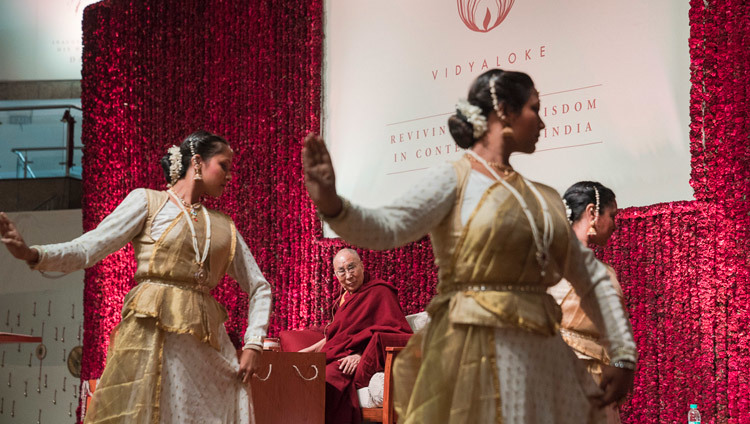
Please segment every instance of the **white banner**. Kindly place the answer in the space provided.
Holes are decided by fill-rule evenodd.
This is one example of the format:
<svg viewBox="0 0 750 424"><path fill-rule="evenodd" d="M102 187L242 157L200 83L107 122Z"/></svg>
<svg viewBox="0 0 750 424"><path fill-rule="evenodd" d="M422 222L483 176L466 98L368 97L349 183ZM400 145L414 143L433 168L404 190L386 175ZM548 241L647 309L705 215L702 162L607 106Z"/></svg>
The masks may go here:
<svg viewBox="0 0 750 424"><path fill-rule="evenodd" d="M82 17L84 8L99 0L0 0L0 81L81 80L82 30Z"/></svg>
<svg viewBox="0 0 750 424"><path fill-rule="evenodd" d="M447 120L460 97L465 97L474 78L491 67L529 72L539 91L545 128L533 155L513 155L510 163L528 178L548 184L561 192L578 180L598 180L615 191L621 208L694 198L690 189L688 3L683 0L584 1L500 0L326 0L325 9L324 134L332 154L340 193L356 202L371 206L387 203L418 179L426 168L462 155L448 132Z"/></svg>

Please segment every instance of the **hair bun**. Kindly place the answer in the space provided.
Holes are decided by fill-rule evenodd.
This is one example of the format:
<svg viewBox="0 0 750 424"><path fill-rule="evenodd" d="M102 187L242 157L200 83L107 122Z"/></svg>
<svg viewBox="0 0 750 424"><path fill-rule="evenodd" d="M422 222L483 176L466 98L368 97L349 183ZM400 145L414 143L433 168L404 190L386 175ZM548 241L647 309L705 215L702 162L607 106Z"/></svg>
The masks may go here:
<svg viewBox="0 0 750 424"><path fill-rule="evenodd" d="M451 135L458 146L464 149L470 148L475 143L474 135L474 131L472 126L469 122L461 118L457 113L448 119L448 124Z"/></svg>

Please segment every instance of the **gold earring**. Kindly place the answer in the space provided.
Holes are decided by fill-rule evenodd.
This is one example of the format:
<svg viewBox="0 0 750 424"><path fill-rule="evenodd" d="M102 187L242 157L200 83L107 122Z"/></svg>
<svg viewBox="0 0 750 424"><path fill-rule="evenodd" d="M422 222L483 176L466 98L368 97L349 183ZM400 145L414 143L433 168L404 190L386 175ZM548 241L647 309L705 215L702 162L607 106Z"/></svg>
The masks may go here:
<svg viewBox="0 0 750 424"><path fill-rule="evenodd" d="M592 220L589 228L587 232L587 235L590 236L596 236L597 234L597 232L595 228L595 224L596 220Z"/></svg>
<svg viewBox="0 0 750 424"><path fill-rule="evenodd" d="M199 165L196 163L194 167L194 171L195 171L194 175L193 180L197 181L201 181L203 179L202 176L202 171L200 165Z"/></svg>
<svg viewBox="0 0 750 424"><path fill-rule="evenodd" d="M503 138L512 138L514 134L513 128L510 126L510 122L505 114L497 113L497 115L500 121L503 126L502 133Z"/></svg>

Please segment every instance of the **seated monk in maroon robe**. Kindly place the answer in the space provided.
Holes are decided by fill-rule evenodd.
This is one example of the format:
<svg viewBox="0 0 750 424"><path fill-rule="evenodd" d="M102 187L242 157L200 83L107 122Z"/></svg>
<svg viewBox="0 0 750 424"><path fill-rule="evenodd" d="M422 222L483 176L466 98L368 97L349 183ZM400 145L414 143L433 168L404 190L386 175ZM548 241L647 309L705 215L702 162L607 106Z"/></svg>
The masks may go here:
<svg viewBox="0 0 750 424"><path fill-rule="evenodd" d="M362 354L374 333L411 334L412 331L398 303L396 287L380 279L369 279L364 271L360 256L352 249L343 249L336 254L333 261L335 273L343 290L334 305L332 322L327 326L324 339L300 351L303 352L314 352L318 351L326 353L326 424L337 424L360 423L362 419L355 387L353 381Z"/></svg>

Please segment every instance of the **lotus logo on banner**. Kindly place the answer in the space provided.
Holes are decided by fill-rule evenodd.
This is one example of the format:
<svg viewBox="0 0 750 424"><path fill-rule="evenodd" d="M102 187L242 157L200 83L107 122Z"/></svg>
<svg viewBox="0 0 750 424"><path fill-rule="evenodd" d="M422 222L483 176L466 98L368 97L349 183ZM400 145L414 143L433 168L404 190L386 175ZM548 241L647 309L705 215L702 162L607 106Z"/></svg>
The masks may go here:
<svg viewBox="0 0 750 424"><path fill-rule="evenodd" d="M505 19L513 5L514 0L457 0L458 11L461 19L468 29L477 32L488 32L500 25Z"/></svg>

